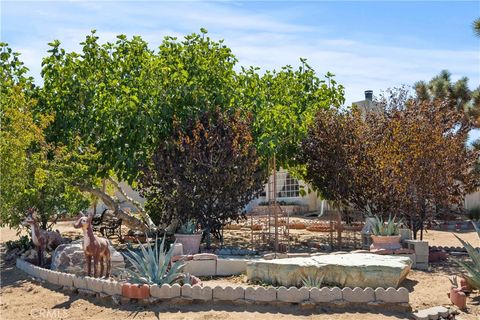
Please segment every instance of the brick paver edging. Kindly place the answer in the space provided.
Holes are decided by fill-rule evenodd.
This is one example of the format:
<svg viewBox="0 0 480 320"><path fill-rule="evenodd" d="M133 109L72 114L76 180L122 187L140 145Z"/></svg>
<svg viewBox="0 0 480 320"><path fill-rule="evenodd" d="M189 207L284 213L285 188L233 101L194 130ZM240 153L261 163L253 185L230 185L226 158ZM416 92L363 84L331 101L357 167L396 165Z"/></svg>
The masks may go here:
<svg viewBox="0 0 480 320"><path fill-rule="evenodd" d="M345 288L341 289L337 287L330 288L326 287L321 288L271 287L267 288L261 287L234 287L228 286L224 287L218 286L185 285L181 286L177 284L171 285L165 284L160 286L156 285L149 285L150 299L155 300L173 299L177 298L189 300L247 302L272 303L303 303L326 304L332 303L344 306L350 304L362 304L372 306L388 304L408 309L409 293L407 289L402 287L398 289L391 287L386 289L382 288ZM82 277L71 274L59 272L41 268L21 259L16 259L16 267L35 278L41 279L53 284L69 288L76 288L83 292L88 292L95 294L122 297L122 287L129 284L115 281L89 277Z"/></svg>

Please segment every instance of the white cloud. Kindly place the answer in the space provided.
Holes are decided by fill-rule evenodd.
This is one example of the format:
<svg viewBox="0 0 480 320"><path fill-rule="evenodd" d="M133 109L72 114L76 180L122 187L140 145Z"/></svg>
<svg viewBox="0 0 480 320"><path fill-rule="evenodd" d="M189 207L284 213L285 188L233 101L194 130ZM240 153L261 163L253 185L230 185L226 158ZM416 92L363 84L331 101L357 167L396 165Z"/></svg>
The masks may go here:
<svg viewBox="0 0 480 320"><path fill-rule="evenodd" d="M46 2L39 5L29 3L9 4L3 8L2 19L2 31L14 49L23 53L23 58L35 76L39 77L41 60L48 48L47 43L58 38L67 50L79 50L79 44L92 29L97 29L102 41L114 41L117 34L140 35L155 49L166 35L181 37L186 34L199 31L200 27L208 28L213 39L223 39L244 66L255 65L267 70L285 65L299 65L299 57L308 58L309 64L321 74L333 71L339 82L345 85L347 103L363 99L363 90L372 89L376 94L389 87L410 84L423 79L428 80L443 69L449 69L455 77L469 76L472 87L480 82L480 58L478 52L469 50L422 49L417 45L422 42L413 35L405 35L403 39L411 39L411 47L387 45L381 42L370 40L382 38L363 34L362 38L347 38L319 25L312 26L304 23L295 22L300 15L295 8L288 12L273 9L268 12L250 9L242 4L190 2L89 2L55 3ZM24 26L20 21L33 24L34 29L26 31ZM368 43L362 39L369 39Z"/></svg>

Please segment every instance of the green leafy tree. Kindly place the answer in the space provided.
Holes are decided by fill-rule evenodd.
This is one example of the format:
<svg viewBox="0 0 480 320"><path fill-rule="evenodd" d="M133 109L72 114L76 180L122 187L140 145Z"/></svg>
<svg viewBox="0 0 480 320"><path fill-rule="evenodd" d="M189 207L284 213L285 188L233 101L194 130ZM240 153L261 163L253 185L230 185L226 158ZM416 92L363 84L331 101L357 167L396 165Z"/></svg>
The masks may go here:
<svg viewBox="0 0 480 320"><path fill-rule="evenodd" d="M44 111L55 113L55 119L47 132L47 140L74 148L71 141L77 141L83 149L92 148L98 155L95 161L90 161L88 175L78 182L83 190L88 191L99 197L118 214L125 215L116 202L96 185L91 184L99 178L111 181L122 192L115 178L125 180L134 185L141 166L150 159L157 142L167 138L172 134L174 118L182 124L203 110L220 106L228 106L235 86L235 74L233 67L236 61L230 50L220 42L215 42L206 37L203 29L202 35L194 34L187 36L182 43L171 37L166 37L158 51L153 53L139 36L129 40L121 34L115 43L100 44L94 30L82 44L82 53L66 53L58 41L51 42L50 55L43 60L44 95L42 99ZM149 228L154 226L147 214L136 204Z"/></svg>
<svg viewBox="0 0 480 320"><path fill-rule="evenodd" d="M42 227L46 228L49 221L56 215L60 213L74 214L88 206L88 200L74 187L68 184L63 175L57 171L50 159L52 148L45 141L43 131L51 121L51 116L35 112L38 90L33 84L33 80L25 75L28 70L20 60L18 53L14 53L6 44L2 42L0 55L1 65L1 118L0 141L0 210L1 224L16 228L20 223L28 207L36 207L40 216Z"/></svg>
<svg viewBox="0 0 480 320"><path fill-rule="evenodd" d="M278 165L293 170L298 169L299 164L300 143L307 134L308 128L313 121L318 110L342 105L344 101L344 91L343 86L337 84L331 73L327 73L325 80L318 78L317 74L307 63L305 59L301 59L301 65L296 71L290 66L285 66L279 71L266 71L263 75L259 75L256 68L244 69L239 76L240 102L244 109L252 113L254 118L253 125L253 132L257 147L265 163L275 155Z"/></svg>

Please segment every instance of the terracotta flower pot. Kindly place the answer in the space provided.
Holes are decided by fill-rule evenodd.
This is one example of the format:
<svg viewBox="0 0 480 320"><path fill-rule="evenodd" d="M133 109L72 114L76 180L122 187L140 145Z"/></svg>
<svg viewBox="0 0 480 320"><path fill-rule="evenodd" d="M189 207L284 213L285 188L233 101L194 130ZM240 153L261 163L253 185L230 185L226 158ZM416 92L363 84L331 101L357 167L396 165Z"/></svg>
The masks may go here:
<svg viewBox="0 0 480 320"><path fill-rule="evenodd" d="M144 284L140 285L128 283L126 283L122 285L122 296L133 299L145 299L150 297L150 288L148 285Z"/></svg>
<svg viewBox="0 0 480 320"><path fill-rule="evenodd" d="M199 252L200 245L202 237L202 236L201 232L197 234L175 234L175 240L183 245L183 254L186 255L190 255L195 254Z"/></svg>
<svg viewBox="0 0 480 320"><path fill-rule="evenodd" d="M462 292L462 290L458 288L451 288L449 296L452 303L456 306L461 309L464 309L466 306L466 296L464 292Z"/></svg>
<svg viewBox="0 0 480 320"><path fill-rule="evenodd" d="M400 242L401 236L398 235L394 236L379 236L371 235L372 240L373 242L371 246L370 245L370 249L376 249L393 250L397 250L401 248Z"/></svg>

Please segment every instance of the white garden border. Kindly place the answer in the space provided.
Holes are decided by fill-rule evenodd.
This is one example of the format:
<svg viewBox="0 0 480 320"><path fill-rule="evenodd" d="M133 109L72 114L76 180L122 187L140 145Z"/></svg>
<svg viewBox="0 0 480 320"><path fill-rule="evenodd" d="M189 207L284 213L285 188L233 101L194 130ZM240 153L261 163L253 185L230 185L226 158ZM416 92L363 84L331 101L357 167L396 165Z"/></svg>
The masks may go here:
<svg viewBox="0 0 480 320"><path fill-rule="evenodd" d="M334 303L343 305L348 304L366 304L372 306L386 304L393 304L409 308L409 291L403 287L396 289L392 287L386 289L382 288L345 288L341 289L337 287L330 288L326 287L321 288L271 287L245 287L239 286L235 287L229 286L223 287L219 286L187 285L181 286L177 284L171 285L165 284L161 286L155 285L150 286L150 293L151 297L161 300L174 299L178 298L187 300L245 302L272 303L280 302L285 303L308 303L323 304ZM102 295L121 296L123 283L112 280L107 280L89 277L83 277L41 268L19 258L15 262L18 268L33 277L41 279L56 285L84 290Z"/></svg>

